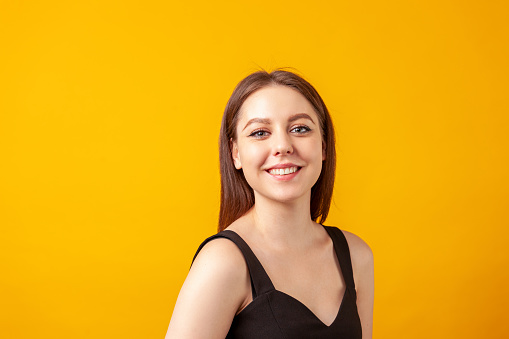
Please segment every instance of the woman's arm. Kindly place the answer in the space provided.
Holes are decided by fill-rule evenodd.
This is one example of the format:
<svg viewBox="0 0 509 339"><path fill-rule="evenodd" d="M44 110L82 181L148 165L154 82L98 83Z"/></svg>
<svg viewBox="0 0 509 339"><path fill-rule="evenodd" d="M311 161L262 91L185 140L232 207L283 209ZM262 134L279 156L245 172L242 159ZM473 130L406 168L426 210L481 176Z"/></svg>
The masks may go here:
<svg viewBox="0 0 509 339"><path fill-rule="evenodd" d="M228 239L215 239L204 246L194 262L179 294L165 339L175 338L179 339L192 338L225 338L227 334L234 316L248 301L251 291L249 274L242 254L236 245Z"/></svg>
<svg viewBox="0 0 509 339"><path fill-rule="evenodd" d="M352 262L354 279L356 287L357 299L357 305L362 327L362 334L363 339L368 339L372 338L373 319L374 287L374 265L373 254L369 246L359 237L349 232L343 231L347 240L349 246Z"/></svg>

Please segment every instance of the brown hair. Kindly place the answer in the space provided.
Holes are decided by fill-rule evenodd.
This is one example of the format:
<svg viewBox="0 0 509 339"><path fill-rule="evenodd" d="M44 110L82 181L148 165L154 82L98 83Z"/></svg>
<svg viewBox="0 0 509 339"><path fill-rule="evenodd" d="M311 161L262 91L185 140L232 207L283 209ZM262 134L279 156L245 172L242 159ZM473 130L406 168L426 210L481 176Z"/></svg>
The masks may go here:
<svg viewBox="0 0 509 339"><path fill-rule="evenodd" d="M222 231L229 225L246 213L254 204L254 192L247 182L242 171L236 169L233 162L231 144L230 140L237 141L236 129L241 107L246 99L257 90L272 85L287 86L301 93L312 105L319 119L326 155L319 178L311 190L311 197L310 210L312 220L322 223L326 220L329 210L332 197L334 183L336 158L335 153L335 136L332 121L328 111L321 97L311 84L298 75L284 70L276 70L270 73L266 71L257 71L244 78L235 88L226 106L222 120L219 141L220 171L221 177L221 200L219 218L218 231Z"/></svg>

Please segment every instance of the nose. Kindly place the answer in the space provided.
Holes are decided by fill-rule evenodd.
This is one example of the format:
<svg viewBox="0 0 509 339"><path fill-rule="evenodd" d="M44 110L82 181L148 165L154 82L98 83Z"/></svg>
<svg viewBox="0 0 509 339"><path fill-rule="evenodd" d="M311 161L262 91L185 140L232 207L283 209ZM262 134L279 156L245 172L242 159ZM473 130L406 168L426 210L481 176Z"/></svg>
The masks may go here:
<svg viewBox="0 0 509 339"><path fill-rule="evenodd" d="M293 153L293 147L291 139L288 135L284 133L274 137L274 148L273 153L275 156L280 155L288 155Z"/></svg>

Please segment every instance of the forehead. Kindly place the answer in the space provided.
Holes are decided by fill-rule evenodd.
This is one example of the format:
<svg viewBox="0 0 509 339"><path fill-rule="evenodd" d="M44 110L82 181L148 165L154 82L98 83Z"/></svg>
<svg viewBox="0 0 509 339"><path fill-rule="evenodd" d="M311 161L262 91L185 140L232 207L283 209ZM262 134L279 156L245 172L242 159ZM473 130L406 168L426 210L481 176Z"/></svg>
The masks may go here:
<svg viewBox="0 0 509 339"><path fill-rule="evenodd" d="M312 117L314 123L318 123L318 118L310 102L299 92L291 88L284 86L267 86L255 92L248 97L243 104L239 112L239 121L247 121L253 118L265 118L274 120L279 119L285 119L292 115L299 113L306 113Z"/></svg>

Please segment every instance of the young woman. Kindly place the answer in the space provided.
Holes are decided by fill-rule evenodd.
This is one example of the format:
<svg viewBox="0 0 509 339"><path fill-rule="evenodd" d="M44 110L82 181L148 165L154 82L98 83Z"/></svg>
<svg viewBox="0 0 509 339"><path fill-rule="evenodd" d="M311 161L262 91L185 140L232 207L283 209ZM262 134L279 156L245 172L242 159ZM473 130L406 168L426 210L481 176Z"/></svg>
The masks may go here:
<svg viewBox="0 0 509 339"><path fill-rule="evenodd" d="M317 92L306 80L291 72L278 70L271 73L262 71L251 74L237 85L225 109L220 134L221 202L218 233L204 241L198 250L187 278L180 292L170 323L166 338L371 338L374 289L372 252L366 243L352 233L322 225L328 214L332 195L335 169L335 137L331 119L326 106Z"/></svg>

